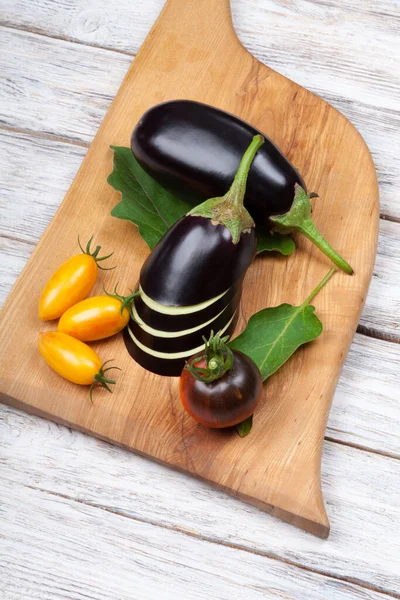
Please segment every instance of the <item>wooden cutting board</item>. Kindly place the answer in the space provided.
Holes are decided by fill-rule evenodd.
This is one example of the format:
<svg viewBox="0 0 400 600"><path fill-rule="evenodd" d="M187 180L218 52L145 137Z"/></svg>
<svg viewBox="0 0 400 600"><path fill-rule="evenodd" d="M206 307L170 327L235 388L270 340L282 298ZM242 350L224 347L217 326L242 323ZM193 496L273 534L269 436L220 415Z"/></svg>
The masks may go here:
<svg viewBox="0 0 400 600"><path fill-rule="evenodd" d="M377 179L370 153L359 133L341 114L321 99L260 63L242 47L233 29L228 0L169 0L130 68L63 203L15 285L2 311L0 330L0 366L2 401L99 437L192 474L287 521L325 538L330 530L321 492L320 466L325 427L336 383L358 322L372 274L378 231L379 207ZM111 217L110 211L120 198L105 182L113 166L110 144L129 145L130 133L145 110L158 102L178 98L186 98L209 103L240 116L269 135L301 172L309 189L317 191L321 197L314 201L313 216L319 229L356 269L353 277L338 272L315 300L316 310L325 327L320 338L302 349L265 385L264 398L256 414L251 434L242 440L233 431L212 431L200 426L184 413L178 396L178 380L155 376L135 364L125 352L122 336L94 345L104 359L114 358L122 369L113 395L99 390L91 407L86 389L75 386L55 375L42 360L37 349L38 331L56 328L56 324L38 322L37 301L48 276L65 260L77 252L77 234L84 240L93 235L107 253L113 251L117 270L101 274L93 293L100 293L104 282L109 290L118 280L121 290L134 286L148 250L134 226ZM285 302L300 304L331 267L328 260L305 239L297 239L298 251L289 258L265 255L255 261L246 279L239 332L254 311Z"/></svg>

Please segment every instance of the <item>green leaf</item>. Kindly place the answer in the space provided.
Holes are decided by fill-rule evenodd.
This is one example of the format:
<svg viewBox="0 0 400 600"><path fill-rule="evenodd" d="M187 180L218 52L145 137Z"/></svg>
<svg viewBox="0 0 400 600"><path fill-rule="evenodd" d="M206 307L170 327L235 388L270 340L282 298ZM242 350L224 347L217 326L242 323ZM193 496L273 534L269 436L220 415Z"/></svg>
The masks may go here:
<svg viewBox="0 0 400 600"><path fill-rule="evenodd" d="M288 304L283 304L277 307L264 309L252 316L244 332L230 344L230 348L239 350L250 356L259 368L264 380L274 373L295 351L301 345L318 337L322 331L322 324L314 313L314 307L301 305L296 307Z"/></svg>
<svg viewBox="0 0 400 600"><path fill-rule="evenodd" d="M114 152L114 168L107 181L111 186L122 194L122 200L114 208L111 213L115 217L130 221L138 227L141 236L152 250L173 224L188 212L193 205L190 201L185 201L167 191L144 171L134 157L131 148L111 146Z"/></svg>
<svg viewBox="0 0 400 600"><path fill-rule="evenodd" d="M136 225L141 236L152 250L171 226L202 200L198 195L172 193L166 190L144 171L135 158L130 148L115 146L110 146L114 152L113 170L108 179L109 185L122 194L122 200L112 209L111 216L130 221ZM277 251L284 255L290 255L295 248L294 242L290 237L276 233L272 234L259 228L257 232L257 253L265 251Z"/></svg>
<svg viewBox="0 0 400 600"><path fill-rule="evenodd" d="M242 438L247 436L250 432L252 428L253 419L253 415L252 415L240 423L235 427L238 434Z"/></svg>
<svg viewBox="0 0 400 600"><path fill-rule="evenodd" d="M310 302L335 273L333 268L300 306L294 306L287 304L261 310L251 317L244 331L236 338L229 343L230 348L239 350L251 357L260 370L263 380L267 379L281 367L300 346L317 338L322 332L322 324L314 312L316 307L310 306Z"/></svg>
<svg viewBox="0 0 400 600"><path fill-rule="evenodd" d="M264 251L276 251L281 253L282 255L287 256L291 254L295 249L295 244L293 240L290 236L277 233L272 233L269 231L256 227L257 239L257 255Z"/></svg>

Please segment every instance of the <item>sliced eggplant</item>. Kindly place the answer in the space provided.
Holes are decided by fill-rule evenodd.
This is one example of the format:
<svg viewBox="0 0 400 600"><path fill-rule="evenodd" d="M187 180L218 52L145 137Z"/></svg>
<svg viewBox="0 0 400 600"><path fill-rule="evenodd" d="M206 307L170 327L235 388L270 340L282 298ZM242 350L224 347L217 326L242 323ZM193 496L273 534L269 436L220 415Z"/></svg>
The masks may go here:
<svg viewBox="0 0 400 600"><path fill-rule="evenodd" d="M237 307L240 302L242 280L255 255L256 247L255 223L243 204L248 173L256 152L265 141L259 134L253 140L243 156L231 186L224 196L210 199L193 209L170 229L151 253L143 265L139 280L139 295L135 302L133 312L137 320L126 328L124 338L129 353L139 364L153 372L172 376L179 375L186 360L201 350L203 346L202 335L209 337L210 331L217 329L223 334L232 335L237 319ZM155 335L151 328L164 332L174 331L177 336ZM225 306L227 311L220 314ZM208 322L214 318L215 322Z"/></svg>
<svg viewBox="0 0 400 600"><path fill-rule="evenodd" d="M204 342L200 344L197 348L190 349L181 353L163 353L147 348L134 338L129 326L124 329L123 335L124 341L127 349L132 358L145 369L159 375L174 377L180 376L182 370L186 362L192 355L201 351L204 347ZM236 325L239 311L237 310L232 320L224 331L224 335L232 335Z"/></svg>
<svg viewBox="0 0 400 600"><path fill-rule="evenodd" d="M199 311L171 315L162 313L155 310L146 304L143 298L139 296L135 298L132 313L137 313L137 320L144 323L149 327L158 330L169 332L177 332L189 329L204 324L210 320L216 318L226 307L233 298L240 297L242 290L242 286L243 278L233 286L221 297L217 297L216 301L210 304L205 308Z"/></svg>
<svg viewBox="0 0 400 600"><path fill-rule="evenodd" d="M145 330L143 326L131 319L129 323L129 328L136 339L145 346L150 349L162 352L171 353L180 352L190 350L204 343L202 336L209 337L211 330L217 332L224 328L231 320L238 307L240 300L240 296L237 296L212 323L208 323L195 331L187 333L186 335L175 335L170 332L159 332L169 334L170 338L162 335L155 335Z"/></svg>

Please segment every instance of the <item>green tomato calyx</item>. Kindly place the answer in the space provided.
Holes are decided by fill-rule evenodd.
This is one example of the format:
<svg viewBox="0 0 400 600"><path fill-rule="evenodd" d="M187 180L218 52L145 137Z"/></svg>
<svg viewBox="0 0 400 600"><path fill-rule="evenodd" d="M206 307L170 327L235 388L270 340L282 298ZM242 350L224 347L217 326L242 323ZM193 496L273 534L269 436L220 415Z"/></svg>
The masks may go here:
<svg viewBox="0 0 400 600"><path fill-rule="evenodd" d="M234 358L233 352L226 344L230 336L221 337L218 332L215 336L212 330L208 341L203 335L205 346L205 353L197 357L186 363L187 370L197 379L205 383L210 383L219 379L230 370L233 364ZM207 365L205 369L195 365L203 360L206 360Z"/></svg>
<svg viewBox="0 0 400 600"><path fill-rule="evenodd" d="M100 257L98 256L102 246L97 246L93 252L91 249L91 244L94 238L93 234L87 243L85 249L81 244L79 236L78 237L78 244L80 249L83 253L88 255L92 257L95 261L98 267L103 270L112 270L116 268L114 265L114 267L106 268L99 264L99 262L103 261L109 258L114 254L113 252L108 255Z"/></svg>

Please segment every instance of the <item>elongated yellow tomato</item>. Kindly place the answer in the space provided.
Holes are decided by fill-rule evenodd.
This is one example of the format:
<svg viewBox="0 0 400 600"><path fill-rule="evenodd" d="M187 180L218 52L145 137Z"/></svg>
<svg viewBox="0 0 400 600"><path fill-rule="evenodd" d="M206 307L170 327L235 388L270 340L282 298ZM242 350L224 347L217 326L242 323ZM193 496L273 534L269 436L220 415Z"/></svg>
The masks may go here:
<svg viewBox="0 0 400 600"><path fill-rule="evenodd" d="M43 320L52 320L58 318L70 307L86 297L93 287L97 277L98 269L96 262L91 256L82 254L72 257L61 266L52 276L45 287L40 298L39 305L39 318Z"/></svg>
<svg viewBox="0 0 400 600"><path fill-rule="evenodd" d="M109 385L116 383L104 375L109 370L116 367L109 367L104 370L105 363L103 363L97 353L85 343L64 333L52 331L39 333L39 338L38 347L44 359L51 368L57 373L69 381L81 385L90 385L90 397L94 386L100 386L105 388L110 391Z"/></svg>
<svg viewBox="0 0 400 600"><path fill-rule="evenodd" d="M98 262L108 258L112 255L104 257L97 257L101 246L97 246L93 254L90 249L91 240L90 239L84 251L81 245L82 254L74 256L61 265L58 270L54 273L46 285L41 295L39 302L39 318L43 320L52 320L58 318L69 308L86 297L94 286L97 276L99 268L105 268L98 265Z"/></svg>
<svg viewBox="0 0 400 600"><path fill-rule="evenodd" d="M66 333L82 341L93 341L107 338L119 332L127 325L130 315L127 307L122 307L122 302L118 298L107 296L95 296L86 299L68 309L62 316L58 325L58 331Z"/></svg>
<svg viewBox="0 0 400 600"><path fill-rule="evenodd" d="M102 366L102 361L96 352L86 344L64 333L58 332L45 332L39 334L39 349L43 357L49 366L60 375L71 382L82 385L91 385L94 381L95 376L99 373Z"/></svg>

